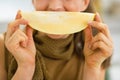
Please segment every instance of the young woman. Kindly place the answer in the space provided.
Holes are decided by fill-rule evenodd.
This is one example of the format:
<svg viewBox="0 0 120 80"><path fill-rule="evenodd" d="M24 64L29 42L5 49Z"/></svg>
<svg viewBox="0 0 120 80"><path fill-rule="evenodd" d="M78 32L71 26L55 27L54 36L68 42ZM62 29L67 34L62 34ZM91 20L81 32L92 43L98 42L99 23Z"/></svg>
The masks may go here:
<svg viewBox="0 0 120 80"><path fill-rule="evenodd" d="M21 18L20 11L18 11L15 21L11 22L8 26L7 32L6 32L3 37L1 34L0 43L0 50L1 48L0 55L0 80L31 80L104 80L105 75L105 71L109 65L111 56L113 51L113 44L109 30L106 24L103 23L98 13L96 13L95 20L91 22L88 23L88 27L84 30L80 32L74 34L66 35L56 35L44 33L34 30L28 26L29 22ZM67 11L84 12L82 11L92 12L92 8L91 4L92 4L90 0L32 0L33 5L37 11ZM22 31L18 26L22 24L27 26L25 32ZM94 31L91 29L93 28L97 29L97 33L93 37Z"/></svg>

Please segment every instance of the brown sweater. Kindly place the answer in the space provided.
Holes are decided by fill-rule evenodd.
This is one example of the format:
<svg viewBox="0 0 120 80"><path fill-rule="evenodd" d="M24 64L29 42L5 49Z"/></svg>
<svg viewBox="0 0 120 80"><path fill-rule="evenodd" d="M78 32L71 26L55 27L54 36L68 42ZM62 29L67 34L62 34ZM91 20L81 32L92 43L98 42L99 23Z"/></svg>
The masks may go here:
<svg viewBox="0 0 120 80"><path fill-rule="evenodd" d="M81 62L77 55L74 54L71 58L71 59L67 61L63 60L52 60L54 59L45 58L45 61L49 75L48 73L49 77L50 75L50 80L83 80L81 79L82 77L83 68L83 64L81 64Z"/></svg>

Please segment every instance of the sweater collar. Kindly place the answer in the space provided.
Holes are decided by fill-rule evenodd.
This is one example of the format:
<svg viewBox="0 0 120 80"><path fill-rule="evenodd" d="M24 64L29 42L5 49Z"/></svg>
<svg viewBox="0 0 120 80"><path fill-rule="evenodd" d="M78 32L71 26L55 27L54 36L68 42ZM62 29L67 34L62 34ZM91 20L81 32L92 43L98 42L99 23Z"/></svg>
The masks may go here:
<svg viewBox="0 0 120 80"><path fill-rule="evenodd" d="M34 38L37 51L38 49L42 54L43 56L54 59L63 59L67 60L70 59L74 50L74 43L73 39L74 35L69 35L67 38L63 39L52 39L47 36L44 35L44 36L39 35L42 33L38 32L34 35Z"/></svg>

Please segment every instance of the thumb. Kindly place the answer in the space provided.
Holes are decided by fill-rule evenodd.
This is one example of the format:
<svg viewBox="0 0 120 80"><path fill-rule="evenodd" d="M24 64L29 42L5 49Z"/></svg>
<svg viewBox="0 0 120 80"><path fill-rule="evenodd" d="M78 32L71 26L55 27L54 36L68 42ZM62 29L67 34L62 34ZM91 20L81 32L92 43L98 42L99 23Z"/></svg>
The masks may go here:
<svg viewBox="0 0 120 80"><path fill-rule="evenodd" d="M36 51L36 50L33 38L33 31L34 31L32 27L31 29L31 27L27 25L26 30L26 34L28 38L27 41L27 49L31 50L30 51L30 52L35 53L31 55L35 55Z"/></svg>
<svg viewBox="0 0 120 80"><path fill-rule="evenodd" d="M33 42L33 29L29 26L27 26L26 29L26 34L28 38L28 43L29 43Z"/></svg>
<svg viewBox="0 0 120 80"><path fill-rule="evenodd" d="M90 45L88 44L92 41L93 35L92 34L92 30L90 26L88 24L88 26L84 31L85 41L85 45Z"/></svg>

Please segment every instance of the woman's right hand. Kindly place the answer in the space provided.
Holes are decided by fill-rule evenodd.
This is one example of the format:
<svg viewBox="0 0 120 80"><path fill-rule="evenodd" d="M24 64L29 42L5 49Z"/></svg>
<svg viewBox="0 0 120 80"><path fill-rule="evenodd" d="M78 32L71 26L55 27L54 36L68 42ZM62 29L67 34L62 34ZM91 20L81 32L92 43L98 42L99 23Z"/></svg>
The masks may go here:
<svg viewBox="0 0 120 80"><path fill-rule="evenodd" d="M19 27L19 25L28 25L28 22L25 20L21 18L20 11L18 11L15 21L11 22L8 26L8 27L5 40L5 44L7 48L12 54L16 60L18 64L18 66L30 65L34 65L33 64L35 65L35 61L36 50L33 39L32 32L33 34L33 29L29 27L26 27L26 31L24 33Z"/></svg>

